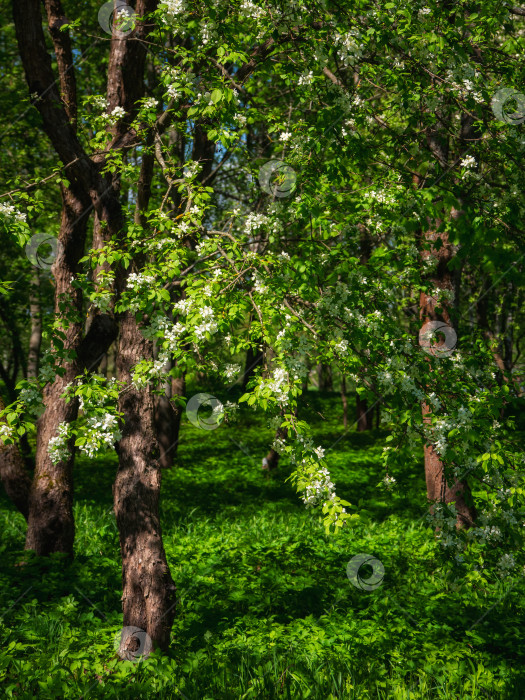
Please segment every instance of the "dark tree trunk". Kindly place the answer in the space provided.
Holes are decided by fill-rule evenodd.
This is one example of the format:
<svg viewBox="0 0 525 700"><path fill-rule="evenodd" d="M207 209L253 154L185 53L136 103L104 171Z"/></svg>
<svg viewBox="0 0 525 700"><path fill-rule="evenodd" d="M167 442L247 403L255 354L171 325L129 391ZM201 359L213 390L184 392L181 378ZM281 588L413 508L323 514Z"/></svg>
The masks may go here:
<svg viewBox="0 0 525 700"><path fill-rule="evenodd" d="M247 350L246 355L245 368L243 378L242 387L243 391L246 391L248 383L254 374L257 367L262 365L264 358L264 350L258 348L255 352L251 345Z"/></svg>
<svg viewBox="0 0 525 700"><path fill-rule="evenodd" d="M182 413L182 407L172 401L177 397L185 396L185 375L175 378L170 378L166 383L164 395L155 397L155 422L160 452L159 461L161 468L165 469L173 466L175 455L176 457Z"/></svg>
<svg viewBox="0 0 525 700"><path fill-rule="evenodd" d="M455 503L457 518L456 526L460 528L473 526L475 522L476 512L473 505L469 486L466 482L455 479L447 481L444 474L443 464L439 456L431 445L426 444L424 449L425 465L425 474L428 500L432 503ZM422 406L423 419L425 423L430 423L429 408L424 402Z"/></svg>
<svg viewBox="0 0 525 700"><path fill-rule="evenodd" d="M61 396L67 383L72 382L79 372L79 364L77 360L64 363L65 375L56 377L53 383L47 385L44 391L44 412L37 422L37 442L35 471L29 501L29 516L25 547L34 551L39 555L47 555L53 552L73 553L74 525L72 506L73 492L72 476L73 450L70 443L70 457L54 465L47 451L50 440L57 435L60 423L68 424L77 418L78 403L75 399L67 403ZM55 282L55 314L60 318L63 313L62 307L65 302L81 317L82 299L80 290L74 288L71 283L71 277L77 270L78 259L83 255L89 203L74 195L70 189L62 188L63 203L59 245L53 267ZM69 324L64 330L64 349L78 353L82 336L82 326L79 322Z"/></svg>
<svg viewBox="0 0 525 700"><path fill-rule="evenodd" d="M25 467L24 460L16 443L6 445L0 439L0 477L6 493L9 498L27 521L29 510L29 495L31 484L31 478ZM0 396L0 411L5 410L5 404Z"/></svg>
<svg viewBox="0 0 525 700"><path fill-rule="evenodd" d="M158 514L160 471L154 428L154 406L150 390L137 391L131 383L131 367L146 354L147 345L132 314L124 313L121 319L117 364L119 376L128 385L118 401L125 418L119 449L119 467L114 488L114 499L123 559L123 602L125 626L139 626L150 636L154 644L163 648L167 647L174 614L172 610L175 590L167 565L162 544ZM73 68L69 34L57 30L65 16L59 0L46 0L45 4L59 72L60 92L57 86L43 31L39 0L17 0L13 5L16 35L30 93L42 119L44 129L63 164L73 192L84 205L82 194L93 205L100 220L107 223L107 235L120 238L123 228L123 213L119 199L120 173L101 175L107 160L106 152L89 158L76 134L75 87L69 75ZM75 373L70 366L65 375L47 389L45 397L46 411L39 425L38 453L41 457L30 498L30 513L27 545L42 552L71 550L74 529L71 511L71 461L52 466L47 453L48 440L55 435L57 425L76 416L76 402L66 404L59 398L65 384ZM130 37L112 36L108 65L107 96L109 112L120 106L127 116L109 129L112 139L108 149L116 148L123 151L136 141L136 132L130 127L144 93L145 40L153 24L139 20ZM57 259L57 298L62 292L77 299L70 285L71 272L77 259L66 245L64 254ZM83 248L83 237L74 229L85 225L85 217L76 215L73 224L68 217L72 243ZM137 0L133 7L140 18L157 9L158 0ZM72 324L66 331L65 348L73 348L82 329L80 324ZM210 142L204 171L210 172L215 144ZM117 268L119 292L124 288L126 273ZM201 128L199 135L202 142L206 135ZM97 349L102 356L107 347Z"/></svg>
<svg viewBox="0 0 525 700"><path fill-rule="evenodd" d="M356 394L356 398L357 428L359 432L368 431L371 427L371 420L370 416L368 412L368 402L366 399L362 399L359 394Z"/></svg>
<svg viewBox="0 0 525 700"><path fill-rule="evenodd" d="M118 377L127 384L127 390L120 395L119 408L124 416L122 438L118 444L119 466L113 489L115 515L119 532L122 559L123 603L123 627L134 626L146 632L155 647L165 649L169 646L170 632L175 614L175 587L168 566L163 545L159 514L159 504L161 481L161 470L158 460L159 449L155 434L153 395L149 389L136 390L131 383L131 370L138 361L152 354L150 345L142 335L132 313L125 313L121 319L117 359ZM126 657L125 639L120 648L121 656Z"/></svg>
<svg viewBox="0 0 525 700"><path fill-rule="evenodd" d="M27 379L33 379L38 376L40 351L42 336L42 325L41 308L39 296L39 289L40 281L38 268L35 268L32 277L31 283L30 306L31 329L30 333L28 354L27 361Z"/></svg>

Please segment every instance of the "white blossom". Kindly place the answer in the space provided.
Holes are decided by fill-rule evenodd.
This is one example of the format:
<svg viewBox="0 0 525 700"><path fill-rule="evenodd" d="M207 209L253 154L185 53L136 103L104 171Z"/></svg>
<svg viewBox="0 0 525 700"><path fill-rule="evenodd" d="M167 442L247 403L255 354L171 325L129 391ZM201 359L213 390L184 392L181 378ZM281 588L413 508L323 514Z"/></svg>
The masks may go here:
<svg viewBox="0 0 525 700"><path fill-rule="evenodd" d="M335 497L335 486L331 480L328 470L324 467L315 474L313 476L313 480L306 488L302 499L308 509L322 501L332 501Z"/></svg>
<svg viewBox="0 0 525 700"><path fill-rule="evenodd" d="M265 12L264 8L258 7L255 3L250 0L242 0L240 7L240 12L248 18L257 20L264 16Z"/></svg>
<svg viewBox="0 0 525 700"><path fill-rule="evenodd" d="M298 81L298 85L302 86L303 85L310 85L313 81L314 76L312 71L311 70L308 74L302 75L299 77Z"/></svg>
<svg viewBox="0 0 525 700"><path fill-rule="evenodd" d="M0 422L0 439L1 441L5 441L7 439L12 439L13 435L14 435L14 431L13 427L8 425L8 424L2 422L1 424Z"/></svg>
<svg viewBox="0 0 525 700"><path fill-rule="evenodd" d="M162 4L165 8L166 14L172 17L176 17L181 14L185 11L185 0L165 0Z"/></svg>
<svg viewBox="0 0 525 700"><path fill-rule="evenodd" d="M93 416L88 418L86 428L84 435L87 438L85 443L80 446L80 450L88 456L93 458L100 449L110 447L122 437L118 424L118 419L110 413L106 413L102 417L98 416Z"/></svg>
<svg viewBox="0 0 525 700"><path fill-rule="evenodd" d="M115 121L119 121L118 120L123 118L126 114L125 110L120 106L118 106L114 108L110 114L110 116L114 118Z"/></svg>
<svg viewBox="0 0 525 700"><path fill-rule="evenodd" d="M237 377L241 369L241 365L237 364L227 364L224 369L224 376L230 381Z"/></svg>
<svg viewBox="0 0 525 700"><path fill-rule="evenodd" d="M467 156L461 160L460 165L461 167L469 169L476 167L477 164L475 158L471 155Z"/></svg>
<svg viewBox="0 0 525 700"><path fill-rule="evenodd" d="M143 105L144 109L154 109L157 107L158 103L156 99L151 97L144 100Z"/></svg>
<svg viewBox="0 0 525 700"><path fill-rule="evenodd" d="M5 204L0 202L0 214L8 218L14 219L16 221L25 223L27 218L25 214L17 210L14 205Z"/></svg>
<svg viewBox="0 0 525 700"><path fill-rule="evenodd" d="M51 438L48 444L48 453L52 462L56 464L69 458L70 454L67 443L69 439L69 426L67 422L63 422L58 425L56 437Z"/></svg>

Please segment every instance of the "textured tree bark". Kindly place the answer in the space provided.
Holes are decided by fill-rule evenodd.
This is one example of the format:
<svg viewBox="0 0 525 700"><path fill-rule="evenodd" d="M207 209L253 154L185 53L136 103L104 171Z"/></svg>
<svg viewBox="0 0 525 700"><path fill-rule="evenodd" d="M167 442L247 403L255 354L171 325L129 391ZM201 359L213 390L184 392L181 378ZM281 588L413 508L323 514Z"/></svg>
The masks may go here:
<svg viewBox="0 0 525 700"><path fill-rule="evenodd" d="M155 422L160 452L159 462L162 469L172 468L177 451L183 408L179 405L175 405L173 401L174 397L180 397L185 395L185 375L172 379L166 383L165 395L155 397Z"/></svg>
<svg viewBox="0 0 525 700"><path fill-rule="evenodd" d="M425 474L428 500L432 503L438 502L445 503L455 502L457 514L457 527L469 527L474 524L476 515L468 483L464 480L452 479L446 479L443 462L430 443L424 446ZM425 239L431 244L430 250L423 252L423 257L433 256L437 261L437 267L431 278L434 287L453 291L454 287L452 276L448 268L448 264L454 254L453 247L450 243L445 232L426 231ZM451 326L451 319L446 305L443 301L438 305L437 299L422 292L420 296L420 317L423 324L429 321L441 321ZM422 406L423 424L430 424L430 407L423 401ZM438 238L443 242L439 249L433 245ZM440 308L439 314L436 309Z"/></svg>
<svg viewBox="0 0 525 700"><path fill-rule="evenodd" d="M29 495L31 484L31 478L25 467L24 460L16 443L6 445L0 439L0 479L9 498L27 521L29 510ZM5 404L0 396L0 411L5 410Z"/></svg>
<svg viewBox="0 0 525 700"><path fill-rule="evenodd" d="M119 465L113 489L115 513L119 532L122 559L123 603L123 627L138 627L148 635L154 647L165 649L169 646L170 632L175 614L175 587L168 566L162 541L159 513L161 470L158 459L159 449L155 431L155 413L153 395L148 387L138 390L132 384L131 370L140 359L152 357L152 345L144 338L132 313L124 312L119 318L119 334L116 359L118 378L126 384L119 400L119 408L124 417L122 437L117 446ZM123 107L127 118L120 121L114 131L113 145L125 142L129 135L128 124L135 112L137 101L144 93L143 73L146 53L145 46L139 39L146 38L149 28L140 22L131 37L134 41L112 37L108 73L108 101L110 110L117 105ZM108 233L121 237L123 215L117 196L120 184L117 178L113 183L113 194L102 201L103 208L98 212L101 219L108 223ZM148 204L153 161L149 157L144 157L142 165L139 186L139 202L136 214L138 220ZM157 0L138 0L135 9L139 17L157 8ZM136 639L123 635L119 652L126 659L136 643ZM117 273L117 291L121 292L131 268L125 273L121 268Z"/></svg>
<svg viewBox="0 0 525 700"><path fill-rule="evenodd" d="M131 383L131 368L140 359L147 356L148 348L132 314L124 313L121 322L117 362L118 375L128 384L119 402L125 418L122 438L119 444L119 468L114 487L115 506L123 559L123 605L125 626L138 626L149 634L154 644L162 648L167 647L174 614L175 589L167 565L161 538L158 510L160 471L154 428L153 400L149 389L137 391ZM123 215L119 199L120 181L118 172L106 178L100 174L106 159L105 153L89 159L78 139L70 97L74 92L74 86L64 72L71 68L71 52L68 43L55 29L63 14L59 0L48 0L46 8L59 68L63 98L57 89L43 33L39 0L15 0L13 10L17 39L30 93L41 115L44 129L64 165L71 187L83 204L81 193L89 199L100 220L106 222L108 235L121 236ZM26 545L42 553L71 550L74 528L71 511L71 460L53 466L47 454L48 442L60 422L72 420L76 414L76 402L66 404L59 398L65 384L76 374L73 364L45 393L46 410L39 426L38 450L40 465L30 496L30 527ZM125 116L111 129L112 141L109 148L125 149L137 142L137 135L130 126L137 109L137 102L144 94L145 40L152 26L140 20L130 37L112 36L108 68L107 97L110 111L118 106L124 108ZM66 246L56 262L57 280L57 298L66 291L75 262ZM140 18L157 9L158 0L136 0L135 11ZM66 330L65 347L72 347L82 330L79 324L71 324ZM204 169L208 174L212 166L214 144L209 146ZM127 273L119 270L117 284L122 292ZM85 225L85 216L76 216L74 226ZM84 241L80 234L71 237L79 244Z"/></svg>
<svg viewBox="0 0 525 700"><path fill-rule="evenodd" d="M77 113L76 84L76 76L74 70L70 70L73 65L73 57L70 37L69 32L60 31L62 26L68 22L66 17L60 0L44 0L45 7L48 20L48 28L53 41L59 76L61 93L66 113L70 123L74 128L76 127Z"/></svg>
<svg viewBox="0 0 525 700"><path fill-rule="evenodd" d="M455 503L457 518L456 528L472 527L475 523L476 514L468 484L464 481L455 479L449 484L445 478L442 461L431 445L425 445L425 474L428 500L432 503ZM424 422L428 422L429 407L423 402L422 409Z"/></svg>
<svg viewBox="0 0 525 700"><path fill-rule="evenodd" d="M38 376L40 351L42 336L42 321L40 301L38 292L40 281L38 269L36 267L33 273L31 282L30 309L31 327L27 363L27 379L33 379Z"/></svg>
<svg viewBox="0 0 525 700"><path fill-rule="evenodd" d="M88 333L84 336L82 320L82 296L80 290L72 286L71 278L77 271L78 261L83 256L89 211L91 207L90 200L78 197L69 189L63 188L63 205L59 244L53 270L55 281L55 315L64 318L64 306L68 305L78 320L63 328L64 351L75 351L75 359L63 362L64 376L56 376L55 381L44 388L44 411L37 423L37 438L35 470L29 498L29 513L25 549L34 550L39 556L46 556L53 552L64 552L72 555L74 538L73 499L73 481L72 472L74 460L73 439L69 444L69 458L56 464L52 462L48 453L49 441L58 434L59 425L63 423L68 425L78 417L78 403L75 399L67 403L61 396L67 384L85 369L89 371L95 370L116 335L116 327L113 319L101 313L93 318Z"/></svg>
<svg viewBox="0 0 525 700"><path fill-rule="evenodd" d="M143 337L132 314L126 312L121 319L117 361L119 379L127 383L118 405L124 416L122 438L118 443L119 466L113 489L115 511L119 533L122 559L123 605L124 627L135 626L146 632L155 647L165 649L169 646L170 632L175 614L175 587L168 566L163 545L159 514L159 504L161 481L161 470L158 460L159 450L155 434L153 395L149 389L136 390L131 383L131 369L139 360L152 354L151 344ZM125 657L128 652L125 638L121 643L120 655Z"/></svg>
<svg viewBox="0 0 525 700"><path fill-rule="evenodd" d="M37 439L35 471L29 499L29 514L25 548L33 550L39 555L47 555L53 552L73 553L74 523L72 506L73 496L72 469L74 457L72 440L69 445L69 458L56 464L52 462L48 452L49 441L57 435L60 423L68 424L77 418L78 403L75 399L67 403L61 396L67 383L72 382L79 371L78 359L63 362L65 374L57 377L53 383L46 386L44 392L44 411L37 423ZM75 195L70 189L62 188L62 217L56 258L53 265L55 284L55 315L63 317L64 305L68 305L76 314L78 321L63 327L64 350L78 352L82 335L81 313L82 307L81 291L72 286L71 279L77 270L78 261L83 254L90 201Z"/></svg>

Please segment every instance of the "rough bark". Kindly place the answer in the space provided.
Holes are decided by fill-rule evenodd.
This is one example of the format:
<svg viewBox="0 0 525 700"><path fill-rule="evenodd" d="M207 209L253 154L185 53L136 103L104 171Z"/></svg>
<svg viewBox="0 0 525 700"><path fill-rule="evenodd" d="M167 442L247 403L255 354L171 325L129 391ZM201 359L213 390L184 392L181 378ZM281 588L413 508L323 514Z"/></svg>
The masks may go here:
<svg viewBox="0 0 525 700"><path fill-rule="evenodd" d="M31 478L25 467L24 460L16 443L6 445L0 439L0 479L8 497L27 520L29 511L29 495L31 484ZM5 409L5 404L0 396L0 412Z"/></svg>
<svg viewBox="0 0 525 700"><path fill-rule="evenodd" d="M157 459L158 448L155 440L153 399L149 390L138 391L131 384L131 366L144 356L147 347L132 315L125 313L121 316L117 360L118 376L128 384L119 404L125 418L122 439L119 444L119 468L114 489L115 506L123 556L124 626L137 626L146 631L155 645L163 648L167 646L174 613L172 609L175 589L165 560L158 517L158 501L160 486L160 469ZM43 122L43 127L64 166L72 191L87 195L100 220L107 224L106 236L122 236L123 214L119 199L120 177L118 172L105 176L100 175L107 157L103 152L92 159L86 155L78 138L66 97L62 98L57 88L43 34L39 0L14 0L13 9L17 39L29 89ZM146 22L140 20L131 34L123 38L112 36L108 68L107 94L110 112L119 105L126 113L111 130L112 139L109 149L127 149L139 141L131 123L136 113L137 101L144 93L145 40L151 28ZM40 524L48 533L57 530L57 540L61 549L72 545L73 521L66 523L71 494L70 463L58 465L58 471L47 459L47 441L53 433L45 421L40 427L39 451L46 466L33 485L32 498L42 500ZM63 420L70 421L75 413L68 414L59 397L68 375L48 388L45 399L49 421L56 425ZM158 8L158 0L136 0L135 13L142 17ZM117 291L122 292L128 273L119 268L117 272ZM38 539L36 522L30 543L46 549ZM55 51L61 50L66 58L67 46L56 37ZM47 7L61 13L57 2L49 2ZM53 512L59 514L59 527L51 517ZM212 168L208 158L198 158L205 161L205 169ZM68 334L82 331L69 325ZM72 413L77 409L72 401L67 407ZM61 74L61 86L64 92L64 80ZM67 335L66 343L74 339Z"/></svg>
<svg viewBox="0 0 525 700"><path fill-rule="evenodd" d="M476 515L468 483L464 480L446 478L443 462L431 444L426 444L424 448L425 466L425 474L427 489L427 498L432 503L438 502L445 503L455 502L457 514L457 527L469 527L474 524ZM447 233L428 230L424 236L431 249L423 252L423 257L433 256L437 261L436 271L432 275L433 287L452 291L454 287L452 276L449 270L448 265L454 254L453 246L449 243ZM420 317L423 324L429 321L441 321L451 326L451 319L446 304L423 292L420 296ZM430 424L430 407L423 401L422 407L423 424ZM443 244L438 248L434 245L439 237Z"/></svg>
<svg viewBox="0 0 525 700"><path fill-rule="evenodd" d="M70 124L75 128L77 117L76 78L74 70L72 70L73 62L73 57L70 36L68 32L61 31L62 25L68 22L66 17L60 0L45 0L44 3L46 10L48 21L48 28L53 41L59 76L61 92L61 95Z"/></svg>
<svg viewBox="0 0 525 700"><path fill-rule="evenodd" d="M113 489L115 513L119 532L122 561L123 605L124 627L135 626L146 632L154 645L165 650L169 644L170 632L175 614L175 587L168 566L162 541L159 513L159 503L161 483L161 470L158 459L159 449L155 434L153 395L149 389L136 390L131 383L131 369L140 359L151 356L151 346L142 335L132 314L125 313L121 320L118 344L117 367L120 380L126 382L127 388L121 395L119 407L124 416L122 438L118 443L119 466ZM120 648L120 655L126 657L125 639Z"/></svg>
<svg viewBox="0 0 525 700"><path fill-rule="evenodd" d="M27 379L33 379L38 376L40 351L42 336L42 321L40 301L38 292L40 283L39 272L35 266L31 281L30 306L30 312L31 326L27 362Z"/></svg>
<svg viewBox="0 0 525 700"><path fill-rule="evenodd" d="M41 555L47 555L53 552L65 552L72 555L74 537L72 465L73 461L73 447L69 445L70 457L54 465L47 451L50 440L57 435L60 423L68 424L77 418L78 403L75 399L67 403L61 396L67 383L72 382L79 371L79 364L77 359L63 362L64 376L56 376L54 382L47 385L44 390L44 411L37 423L37 439L35 471L29 499L29 516L25 547ZM73 310L79 320L68 324L63 330L64 350L78 352L82 335L81 314L82 302L81 291L71 286L71 278L77 271L78 260L83 255L87 220L86 211L89 207L89 201L75 195L70 189L62 188L62 214L57 255L52 269L55 281L55 314L59 317L64 317L66 305Z"/></svg>
<svg viewBox="0 0 525 700"><path fill-rule="evenodd" d="M164 395L155 397L155 421L157 437L160 451L159 462L162 469L172 468L177 451L182 413L182 407L173 402L174 397L180 397L185 395L185 376L173 378L166 383Z"/></svg>

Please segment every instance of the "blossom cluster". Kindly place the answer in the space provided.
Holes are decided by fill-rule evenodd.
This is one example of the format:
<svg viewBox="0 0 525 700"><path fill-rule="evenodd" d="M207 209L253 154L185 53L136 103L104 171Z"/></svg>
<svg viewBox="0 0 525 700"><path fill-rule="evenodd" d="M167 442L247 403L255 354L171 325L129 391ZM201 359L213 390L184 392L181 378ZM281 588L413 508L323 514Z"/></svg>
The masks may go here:
<svg viewBox="0 0 525 700"><path fill-rule="evenodd" d="M14 430L13 427L3 422L1 423L0 424L0 441L4 441L8 439L12 439L14 434Z"/></svg>
<svg viewBox="0 0 525 700"><path fill-rule="evenodd" d="M88 457L93 457L102 449L112 447L122 436L118 423L118 418L110 413L106 413L102 416L90 416L87 420L82 444L80 444L80 450L85 453Z"/></svg>
<svg viewBox="0 0 525 700"><path fill-rule="evenodd" d="M363 54L365 47L363 43L359 41L360 37L359 31L352 30L345 34L336 33L335 40L341 60L346 65L352 65L356 64Z"/></svg>
<svg viewBox="0 0 525 700"><path fill-rule="evenodd" d="M68 442L70 438L69 429L69 423L63 422L58 425L56 437L51 438L48 444L48 453L51 460L54 464L67 460L70 456L70 452L68 446Z"/></svg>
<svg viewBox="0 0 525 700"><path fill-rule="evenodd" d="M15 206L7 204L0 202L0 214L6 218L16 220L14 221L25 223L27 219L26 214L23 213L17 210Z"/></svg>
<svg viewBox="0 0 525 700"><path fill-rule="evenodd" d="M214 317L214 312L212 308L207 305L199 310L200 312L200 318L201 322L195 327L195 333L198 339L201 340L206 337L206 333L214 334L217 331L218 327Z"/></svg>
<svg viewBox="0 0 525 700"><path fill-rule="evenodd" d="M308 509L309 508L327 500L332 500L335 496L335 486L331 479L328 469L326 467L322 467L317 473L317 477L308 485L307 485L302 499ZM346 512L344 508L342 512Z"/></svg>

